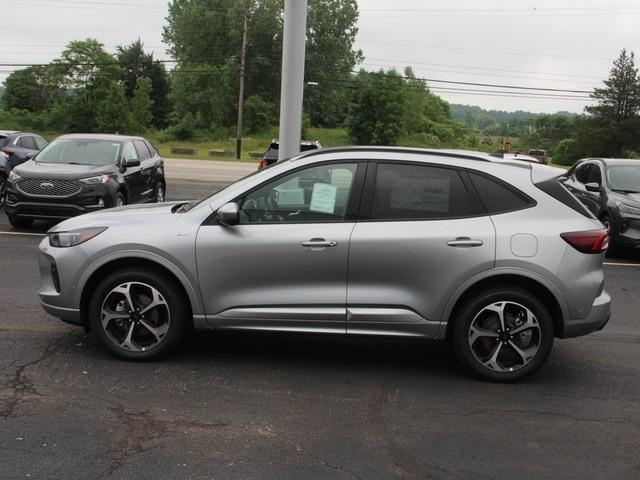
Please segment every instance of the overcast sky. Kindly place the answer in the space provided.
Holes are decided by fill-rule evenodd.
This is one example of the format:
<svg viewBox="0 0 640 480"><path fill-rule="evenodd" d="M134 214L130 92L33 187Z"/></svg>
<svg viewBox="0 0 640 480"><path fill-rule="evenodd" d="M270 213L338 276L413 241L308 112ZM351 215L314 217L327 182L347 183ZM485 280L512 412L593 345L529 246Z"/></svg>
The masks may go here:
<svg viewBox="0 0 640 480"><path fill-rule="evenodd" d="M359 0L360 16L357 47L363 50L366 59L363 66L368 69L412 66L418 76L436 80L570 90L589 91L607 76L613 60L624 47L640 53L640 37L637 26L640 19L640 2L636 0L534 0L393 0ZM126 44L139 37L156 58L169 59L160 36L167 11L165 0L1 0L3 24L0 39L0 63L44 63L56 58L68 41L90 37L97 38L113 53L115 45ZM580 112L586 103L581 99L563 97L586 96L582 93L511 90L500 87L483 87L449 83L429 82L434 91L450 102L477 105L487 108L549 112L564 110ZM9 67L0 66L0 81L6 77Z"/></svg>

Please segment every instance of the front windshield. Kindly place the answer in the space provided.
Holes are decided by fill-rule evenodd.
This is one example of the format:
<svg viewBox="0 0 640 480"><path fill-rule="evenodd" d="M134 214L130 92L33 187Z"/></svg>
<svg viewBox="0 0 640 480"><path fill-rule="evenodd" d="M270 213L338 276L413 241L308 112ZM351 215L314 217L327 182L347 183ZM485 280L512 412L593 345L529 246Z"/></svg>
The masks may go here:
<svg viewBox="0 0 640 480"><path fill-rule="evenodd" d="M640 193L640 160L638 165L616 166L608 168L607 175L610 186L612 190L616 190L629 192Z"/></svg>
<svg viewBox="0 0 640 480"><path fill-rule="evenodd" d="M112 141L101 139L63 138L54 141L46 147L35 157L35 162L40 163L75 164L97 166L104 166L117 163L120 153L122 143L117 141Z"/></svg>

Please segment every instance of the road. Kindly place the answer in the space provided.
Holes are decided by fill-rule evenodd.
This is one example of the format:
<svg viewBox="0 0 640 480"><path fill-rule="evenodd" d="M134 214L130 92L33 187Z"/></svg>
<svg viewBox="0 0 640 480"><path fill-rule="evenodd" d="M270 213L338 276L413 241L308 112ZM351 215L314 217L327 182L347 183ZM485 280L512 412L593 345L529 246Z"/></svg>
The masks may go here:
<svg viewBox="0 0 640 480"><path fill-rule="evenodd" d="M532 378L515 385L490 384L472 379L457 365L451 345L427 341L259 334L199 334L187 340L173 356L161 362L136 364L117 360L100 347L96 339L43 313L38 304L37 246L44 224L29 235L15 234L0 213L0 247L3 256L0 289L0 479L301 479L633 479L640 473L640 268L637 256L610 260L605 268L607 287L614 299L612 320L604 331L573 340L558 340L546 365ZM169 198L195 198L226 182L213 176L210 183L170 180Z"/></svg>

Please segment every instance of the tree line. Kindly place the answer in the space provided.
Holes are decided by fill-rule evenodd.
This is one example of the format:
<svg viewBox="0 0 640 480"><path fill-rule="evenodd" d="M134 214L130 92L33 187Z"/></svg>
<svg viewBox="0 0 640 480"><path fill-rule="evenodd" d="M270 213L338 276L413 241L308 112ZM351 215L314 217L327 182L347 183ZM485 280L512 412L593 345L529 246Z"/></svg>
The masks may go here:
<svg viewBox="0 0 640 480"><path fill-rule="evenodd" d="M140 39L118 47L110 54L96 38L70 42L58 58L47 64L34 65L12 72L4 82L0 115L1 127L56 132L108 132L131 133L161 132L165 139L230 138L236 122L242 34L245 15L248 21L244 115L245 133L263 132L277 125L280 88L283 0L172 0L162 35L172 60L162 62L146 51ZM476 107L452 106L430 91L425 81L417 78L412 69L367 71L358 67L364 56L354 45L357 32L358 9L357 0L309 0L304 97L304 127L345 128L353 143L441 147L479 148L487 135L519 136L524 145L551 150L555 160L568 164L585 155L631 156L640 150L639 120L640 82L633 53L622 52L603 87L592 93L597 105L587 108L584 115L537 115L526 112L485 111Z"/></svg>

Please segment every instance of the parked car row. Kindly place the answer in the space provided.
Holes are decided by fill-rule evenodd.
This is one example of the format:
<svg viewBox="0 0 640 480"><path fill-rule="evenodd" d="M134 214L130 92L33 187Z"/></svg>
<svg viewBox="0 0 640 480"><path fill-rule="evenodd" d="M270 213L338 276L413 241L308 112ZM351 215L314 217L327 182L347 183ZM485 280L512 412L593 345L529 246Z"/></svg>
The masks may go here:
<svg viewBox="0 0 640 480"><path fill-rule="evenodd" d="M36 154L30 151L25 154L27 160L12 167L4 185L4 208L10 222L15 228L26 228L36 219L58 221L85 213L132 203L164 202L166 188L163 160L149 141L141 137L95 134L72 134L59 137Z"/></svg>

